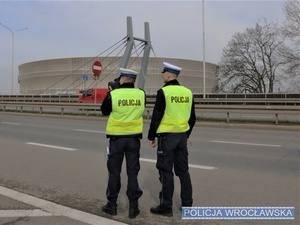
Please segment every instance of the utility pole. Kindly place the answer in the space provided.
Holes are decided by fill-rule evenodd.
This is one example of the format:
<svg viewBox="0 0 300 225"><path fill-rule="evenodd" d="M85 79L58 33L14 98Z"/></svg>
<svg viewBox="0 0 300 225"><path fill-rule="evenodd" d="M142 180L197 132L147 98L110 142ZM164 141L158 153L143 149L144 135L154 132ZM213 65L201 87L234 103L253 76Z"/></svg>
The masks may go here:
<svg viewBox="0 0 300 225"><path fill-rule="evenodd" d="M26 28L18 29L14 31L8 27L1 23L0 24L0 25L4 27L10 31L12 36L12 58L11 62L12 60L11 67L11 95L15 94L14 93L14 37L16 32L28 29L30 28Z"/></svg>

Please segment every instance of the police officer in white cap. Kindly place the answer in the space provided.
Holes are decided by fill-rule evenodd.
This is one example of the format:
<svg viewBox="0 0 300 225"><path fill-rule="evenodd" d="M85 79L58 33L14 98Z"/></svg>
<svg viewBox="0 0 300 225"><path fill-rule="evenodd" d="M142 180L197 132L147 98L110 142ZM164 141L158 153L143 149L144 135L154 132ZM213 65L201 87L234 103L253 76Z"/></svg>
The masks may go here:
<svg viewBox="0 0 300 225"><path fill-rule="evenodd" d="M124 155L126 159L126 169L128 178L127 191L126 193L129 201L129 218L135 218L140 212L138 205L138 201L143 193L139 186L138 179L138 175L140 168L139 157L140 159L140 139L142 138L143 128L143 114L145 107L145 92L142 90L134 87L134 85L137 75L136 71L120 68L119 88L109 91L101 106L102 115L109 115L109 116L106 128L106 136L110 139L109 144L107 167L109 176L106 193L108 202L102 207L102 211L111 215L117 215L117 200L121 185L120 177Z"/></svg>
<svg viewBox="0 0 300 225"><path fill-rule="evenodd" d="M172 200L174 191L173 167L177 177L179 177L181 186L181 201L182 207L192 206L193 201L192 196L192 186L189 171L187 141L191 133L196 121L194 102L193 95L190 89L180 85L177 78L183 68L178 67L164 61L163 78L165 85L157 91L156 100L148 133L149 144L153 148L157 146L157 161L156 166L159 172L159 179L162 185L162 188L159 194L160 204L157 206L150 209L150 213L171 217L173 214L172 208L173 202ZM157 138L158 143L155 142Z"/></svg>

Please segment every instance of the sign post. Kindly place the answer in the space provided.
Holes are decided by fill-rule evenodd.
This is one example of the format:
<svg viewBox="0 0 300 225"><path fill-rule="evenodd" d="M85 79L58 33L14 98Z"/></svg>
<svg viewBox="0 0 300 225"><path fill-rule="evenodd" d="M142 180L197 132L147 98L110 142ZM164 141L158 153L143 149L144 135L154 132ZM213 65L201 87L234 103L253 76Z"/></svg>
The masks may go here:
<svg viewBox="0 0 300 225"><path fill-rule="evenodd" d="M93 65L92 70L94 74L94 78L95 80L99 79L99 75L101 74L102 70L102 65L100 61L95 61ZM94 103L98 102L97 101L97 87L94 88L95 95L95 99Z"/></svg>
<svg viewBox="0 0 300 225"><path fill-rule="evenodd" d="M82 77L82 78L84 81L83 91L84 89L85 91L85 86L87 85L85 85L87 80L89 79L89 76L86 74L85 73Z"/></svg>

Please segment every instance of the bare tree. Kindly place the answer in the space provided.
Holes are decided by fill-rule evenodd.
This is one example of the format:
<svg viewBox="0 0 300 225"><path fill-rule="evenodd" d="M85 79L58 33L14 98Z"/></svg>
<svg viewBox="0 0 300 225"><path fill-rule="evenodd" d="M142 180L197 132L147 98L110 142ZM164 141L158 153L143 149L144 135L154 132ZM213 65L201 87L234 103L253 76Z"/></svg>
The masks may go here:
<svg viewBox="0 0 300 225"><path fill-rule="evenodd" d="M265 21L263 25L257 23L254 28L247 28L244 33L236 33L223 51L222 57L219 66L219 85L221 90L225 92L230 92L239 93L243 92L248 93L273 93L275 84L280 80L280 67L288 62L281 60L279 53L279 49L283 43L284 39L280 32L276 23L269 23Z"/></svg>
<svg viewBox="0 0 300 225"><path fill-rule="evenodd" d="M291 0L287 1L284 8L284 12L286 19L285 23L284 24L284 30L287 34L288 35L293 38L294 37L298 37L298 42L299 44L300 32L300 2L297 0Z"/></svg>
<svg viewBox="0 0 300 225"><path fill-rule="evenodd" d="M285 21L281 28L283 34L287 37L285 41L285 45L282 46L281 51L283 57L288 60L288 64L284 71L284 76L288 87L286 91L300 91L300 32L300 2L297 0L290 0L286 2L284 9Z"/></svg>

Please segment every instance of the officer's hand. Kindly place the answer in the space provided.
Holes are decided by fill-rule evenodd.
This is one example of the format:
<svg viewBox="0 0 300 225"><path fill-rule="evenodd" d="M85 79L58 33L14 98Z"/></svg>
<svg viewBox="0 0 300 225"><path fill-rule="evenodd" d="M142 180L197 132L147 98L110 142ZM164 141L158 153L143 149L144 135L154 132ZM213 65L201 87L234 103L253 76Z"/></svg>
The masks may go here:
<svg viewBox="0 0 300 225"><path fill-rule="evenodd" d="M153 140L151 141L150 139L149 144L152 148L155 148L157 145L155 140Z"/></svg>

